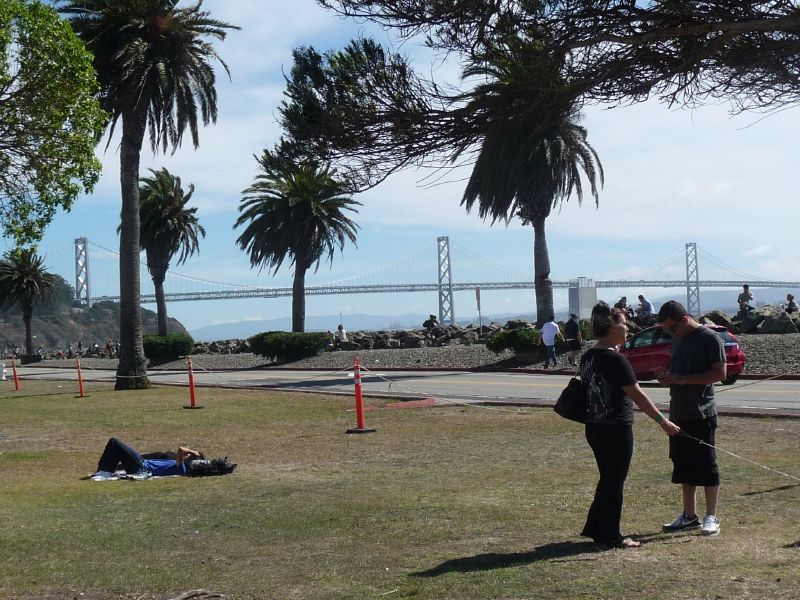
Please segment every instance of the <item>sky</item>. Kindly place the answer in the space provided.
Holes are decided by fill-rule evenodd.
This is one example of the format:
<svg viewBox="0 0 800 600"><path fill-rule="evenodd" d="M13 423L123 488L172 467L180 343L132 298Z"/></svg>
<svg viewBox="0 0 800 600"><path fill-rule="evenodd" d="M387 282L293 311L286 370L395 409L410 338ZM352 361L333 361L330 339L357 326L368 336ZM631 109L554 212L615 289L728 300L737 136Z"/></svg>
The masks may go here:
<svg viewBox="0 0 800 600"><path fill-rule="evenodd" d="M589 106L584 113L584 125L605 169L605 183L598 207L587 197L581 207L573 197L546 221L553 280L564 280L582 276L600 279L635 277L677 255L648 278L685 278L684 247L687 242L747 274L784 281L800 281L800 264L794 244L800 212L797 200L795 133L800 125L800 109L794 108L773 115L749 114L731 117L725 104L691 110L673 109L654 101L627 107ZM242 193L258 173L254 156L275 144L281 135L276 113L284 91L283 73L291 69L291 50L308 44L320 51L342 48L353 36L370 35L383 42L391 41L387 33L369 25L341 19L312 0L205 0L203 6L214 17L242 27L214 46L231 70L230 82L218 68L218 121L200 131L200 148L194 149L189 138L175 154L153 155L147 146L142 151L141 174L163 167L196 187L192 203L208 235L201 242L200 254L174 270L182 274L225 283L270 287L291 287L292 273L287 262L276 275L250 268L248 256L238 248L233 227ZM363 204L355 218L360 226L357 247L350 245L306 278L310 286L365 273L429 247L431 283L436 280L436 238L441 235L486 260L519 272L532 272L532 229L517 222L490 224L459 205L469 167L460 168L437 187L423 185L427 172L403 172L355 198ZM39 252L56 259L80 236L106 248L116 249L120 203L118 137L105 150L105 141L97 147L104 174L92 194L80 198L70 213L60 213L46 232ZM307 316L357 313L382 315L438 313L436 293L308 296ZM290 298L170 303L168 311L190 330L213 324L291 316ZM527 291L485 291L481 297L483 315L535 312L533 290ZM411 41L399 47L421 71L455 83L459 69L455 58L432 57ZM473 292L461 292L455 298L456 318L468 318L477 314ZM700 256L700 278L730 278ZM634 299L641 289L599 290L599 295L613 301L623 294ZM567 307L566 290L556 290L555 308ZM644 295L659 296L666 291L650 289ZM672 289L677 299L685 298L685 291ZM453 264L454 279L458 280L459 265Z"/></svg>

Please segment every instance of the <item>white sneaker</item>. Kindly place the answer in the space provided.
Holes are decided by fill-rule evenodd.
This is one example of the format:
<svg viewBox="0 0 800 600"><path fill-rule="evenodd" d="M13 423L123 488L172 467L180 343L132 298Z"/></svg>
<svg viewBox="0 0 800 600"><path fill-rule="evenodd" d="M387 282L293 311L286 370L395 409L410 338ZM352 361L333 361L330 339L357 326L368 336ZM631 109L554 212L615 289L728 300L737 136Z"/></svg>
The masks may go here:
<svg viewBox="0 0 800 600"><path fill-rule="evenodd" d="M703 524L701 530L701 535L717 535L720 530L720 520L714 515L706 515L703 519Z"/></svg>
<svg viewBox="0 0 800 600"><path fill-rule="evenodd" d="M92 479L98 481L111 479L115 476L112 472L99 470L92 477Z"/></svg>
<svg viewBox="0 0 800 600"><path fill-rule="evenodd" d="M667 532L671 532L680 531L688 529L692 529L700 527L700 521L698 516L687 516L683 511L670 523L662 524L662 531Z"/></svg>

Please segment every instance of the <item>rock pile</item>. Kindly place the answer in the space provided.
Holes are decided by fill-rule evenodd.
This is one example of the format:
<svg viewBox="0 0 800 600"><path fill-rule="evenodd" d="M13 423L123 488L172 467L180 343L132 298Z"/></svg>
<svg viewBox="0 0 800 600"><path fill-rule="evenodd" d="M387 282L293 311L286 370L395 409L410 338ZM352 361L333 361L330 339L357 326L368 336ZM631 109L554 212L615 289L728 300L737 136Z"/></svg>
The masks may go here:
<svg viewBox="0 0 800 600"><path fill-rule="evenodd" d="M713 311L705 315L704 319L725 327L736 334L783 334L798 333L800 329L800 311L789 314L780 306L767 305L750 311L740 312L732 317L721 311Z"/></svg>

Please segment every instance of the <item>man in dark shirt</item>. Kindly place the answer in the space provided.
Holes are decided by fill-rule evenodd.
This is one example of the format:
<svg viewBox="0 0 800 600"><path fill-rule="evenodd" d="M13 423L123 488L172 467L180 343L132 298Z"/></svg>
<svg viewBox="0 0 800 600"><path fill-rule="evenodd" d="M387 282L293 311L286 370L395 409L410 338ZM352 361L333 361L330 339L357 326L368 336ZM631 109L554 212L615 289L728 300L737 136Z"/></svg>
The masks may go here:
<svg viewBox="0 0 800 600"><path fill-rule="evenodd" d="M578 314L570 314L570 318L566 323L564 327L565 337L570 352L568 358L569 365L577 366L577 355L581 348L582 340L578 318Z"/></svg>
<svg viewBox="0 0 800 600"><path fill-rule="evenodd" d="M672 483L682 484L683 511L674 521L663 526L663 531L676 531L700 527L703 535L716 535L720 528L717 510L719 495L719 468L716 460L715 439L717 420L713 384L726 378L726 365L724 347L715 332L701 325L690 316L682 304L669 300L659 311L658 320L664 330L673 336L673 349L668 371L657 373L660 384L670 386L670 420L695 439L683 435L670 437L670 457L673 463ZM701 524L696 512L696 486L704 486L706 506L706 514Z"/></svg>

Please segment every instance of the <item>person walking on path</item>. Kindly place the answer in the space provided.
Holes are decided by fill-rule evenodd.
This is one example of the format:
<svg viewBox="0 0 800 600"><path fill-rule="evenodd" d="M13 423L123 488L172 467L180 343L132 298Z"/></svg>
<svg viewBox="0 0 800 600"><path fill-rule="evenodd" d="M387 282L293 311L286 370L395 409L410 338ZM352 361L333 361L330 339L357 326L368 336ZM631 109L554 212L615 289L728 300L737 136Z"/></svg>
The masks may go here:
<svg viewBox="0 0 800 600"><path fill-rule="evenodd" d="M579 322L578 315L573 313L574 314L570 314L570 319L565 323L564 332L569 351L568 360L569 364L573 366L577 366L577 357L582 345L582 340Z"/></svg>
<svg viewBox="0 0 800 600"><path fill-rule="evenodd" d="M555 321L555 316L550 315L547 322L542 326L541 333L541 339L546 348L546 356L543 369L547 369L551 360L554 367L557 366L555 343L556 337L564 341L564 338L557 323Z"/></svg>
<svg viewBox="0 0 800 600"><path fill-rule="evenodd" d="M617 351L617 347L625 342L627 331L626 316L624 312L601 301L593 309L591 319L592 330L597 339L597 343L583 355L580 365L581 380L587 396L587 413L585 436L594 454L600 475L594 498L581 534L609 548L631 548L640 546L640 542L624 537L620 531L624 485L632 458L634 443L632 426L634 421L633 402L645 414L654 419L666 434L673 436L681 431L678 426L667 420L640 387L628 360Z"/></svg>
<svg viewBox="0 0 800 600"><path fill-rule="evenodd" d="M715 332L701 325L688 314L684 306L675 301L669 301L660 308L658 320L664 330L673 336L672 356L667 370L656 373L659 382L670 387L670 417L688 436L677 436L670 438L670 457L673 463L672 483L682 485L683 511L671 522L663 525L662 530L669 532L700 528L703 535L717 535L720 530L720 521L717 515L720 487L720 477L715 448L715 432L718 427L713 384L726 378L726 360L722 342ZM706 513L701 523L696 510L696 489L702 485L705 495Z"/></svg>

